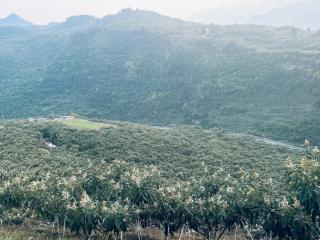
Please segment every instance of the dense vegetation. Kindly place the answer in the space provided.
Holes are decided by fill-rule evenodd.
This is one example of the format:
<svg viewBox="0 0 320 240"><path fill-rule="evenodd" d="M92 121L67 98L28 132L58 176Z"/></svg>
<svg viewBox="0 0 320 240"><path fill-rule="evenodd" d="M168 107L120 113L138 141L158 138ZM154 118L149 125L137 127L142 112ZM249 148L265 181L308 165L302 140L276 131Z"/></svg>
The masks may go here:
<svg viewBox="0 0 320 240"><path fill-rule="evenodd" d="M160 124L198 124L205 127L222 127L242 132L247 131L274 138L301 143L306 137L316 143L320 143L319 135L320 85L319 33L308 32L292 28L274 28L262 26L209 26L172 19L151 12L125 10L117 15L98 19L88 16L72 17L63 23L40 27L22 28L0 28L0 113L3 118L18 118L48 115L52 113L64 115L73 111L83 115L98 118Z"/></svg>
<svg viewBox="0 0 320 240"><path fill-rule="evenodd" d="M99 234L115 238L123 238L128 230L134 231L140 240L140 233L151 226L159 228L168 240L173 233L181 234L191 229L210 240L222 237L225 232L244 235L251 239L262 237L273 237L297 239L317 239L319 232L317 226L319 219L319 164L319 150L306 142L308 149L291 150L287 148L259 142L253 137L228 133L218 130L203 130L189 127L171 128L150 127L142 125L111 122L105 124L103 128L95 130L74 128L59 122L43 120L30 122L26 121L2 122L0 132L0 146L1 152L0 211L1 221L6 224L21 223L28 219L38 219L51 221L61 234L68 228L76 233L93 237ZM53 143L57 148L52 148L48 143ZM298 162L303 154L307 157Z"/></svg>
<svg viewBox="0 0 320 240"><path fill-rule="evenodd" d="M10 175L39 168L52 168L58 171L62 170L61 176L66 169L62 166L71 164L75 167L81 167L86 163L91 162L95 165L104 162L110 163L117 159L141 165L157 165L169 178L182 179L191 178L201 174L202 162L206 163L210 172L221 167L230 172L237 171L242 167L246 170L254 171L266 177L273 177L276 182L281 182L282 173L278 170L284 170L283 162L291 155L303 156L301 150L291 150L287 147L283 147L264 143L252 136L234 134L219 130L203 130L193 127L178 127L172 128L152 127L136 124L116 123L103 123L108 127L97 130L90 130L91 126L86 130L79 130L68 123L51 121L42 123L41 121L31 122L25 121L4 122L1 126L0 136L1 160L1 169L11 172ZM46 143L52 143L58 147L51 152ZM78 127L78 121L73 125Z"/></svg>

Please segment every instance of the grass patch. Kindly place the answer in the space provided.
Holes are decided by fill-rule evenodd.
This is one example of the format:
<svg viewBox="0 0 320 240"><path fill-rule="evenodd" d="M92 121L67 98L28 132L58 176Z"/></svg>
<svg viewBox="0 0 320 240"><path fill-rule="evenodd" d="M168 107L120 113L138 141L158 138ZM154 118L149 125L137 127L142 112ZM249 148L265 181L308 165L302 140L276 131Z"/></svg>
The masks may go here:
<svg viewBox="0 0 320 240"><path fill-rule="evenodd" d="M103 123L96 122L85 119L77 118L72 118L74 119L70 119L62 120L62 123L67 126L73 128L88 130L98 130L102 128L111 127L115 127L115 125Z"/></svg>
<svg viewBox="0 0 320 240"><path fill-rule="evenodd" d="M5 227L1 229L0 230L0 239L3 240L53 240L57 239L64 240L76 240L85 239L83 238L77 238L74 236L67 236L63 237L61 236L62 234L61 233L59 238L59 236L55 231L53 234L49 228L45 231L41 232L37 232L35 229L24 227L23 228L16 226L18 227Z"/></svg>

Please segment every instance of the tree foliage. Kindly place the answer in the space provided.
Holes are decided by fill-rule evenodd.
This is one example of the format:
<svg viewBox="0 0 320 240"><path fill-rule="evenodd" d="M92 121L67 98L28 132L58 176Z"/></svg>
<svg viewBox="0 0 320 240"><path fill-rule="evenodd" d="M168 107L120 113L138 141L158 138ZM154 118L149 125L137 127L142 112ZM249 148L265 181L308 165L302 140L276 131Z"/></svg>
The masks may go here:
<svg viewBox="0 0 320 240"><path fill-rule="evenodd" d="M305 152L307 157L300 162L296 158L288 159L282 169L278 167L279 175L286 175L285 179L267 172L259 172L257 164L254 168L242 167L233 161L234 168L231 172L227 162L222 166L217 165L210 166L204 160L190 172L180 167L179 173L168 169L178 167L177 162L165 167L161 161L151 163L129 160L125 161L116 159L110 161L100 158L98 153L90 148L83 151L79 144L92 141L91 136L98 141L91 146L98 147L97 151L104 153L105 146L99 144L99 138L107 133L114 143L120 141L122 145L129 144L127 140L123 142L110 134L112 130L119 134L129 131L132 140L142 134L144 139L156 136L156 132L160 138L162 131L175 131L174 137L167 138L170 142L168 146L179 138L182 139L184 135L193 134L193 140L197 142L196 134L209 133L202 130L185 129L183 133L180 129L161 130L143 126L118 125L118 128L102 129L97 131L69 129L50 121L46 123L35 123L31 125L23 122L5 123L1 130L1 180L0 187L1 219L6 224L20 223L27 219L39 219L54 222L56 226L65 226L75 233L89 236L97 233L121 238L130 229L134 228L138 235L148 227L157 227L162 231L168 240L172 234L180 233L186 229L192 230L210 240L220 239L228 232L240 233L252 239L258 239L263 237L285 239L317 239L319 235L319 152L317 147L307 147ZM45 149L42 129L47 129L56 136L60 143L57 149ZM133 155L144 149L140 147L135 153L131 151ZM210 138L218 143L222 135L216 139ZM264 148L262 143L259 147L259 153ZM103 142L108 146L106 136ZM150 153L150 147L144 154ZM206 154L207 160L212 155ZM10 162L5 161L9 156Z"/></svg>

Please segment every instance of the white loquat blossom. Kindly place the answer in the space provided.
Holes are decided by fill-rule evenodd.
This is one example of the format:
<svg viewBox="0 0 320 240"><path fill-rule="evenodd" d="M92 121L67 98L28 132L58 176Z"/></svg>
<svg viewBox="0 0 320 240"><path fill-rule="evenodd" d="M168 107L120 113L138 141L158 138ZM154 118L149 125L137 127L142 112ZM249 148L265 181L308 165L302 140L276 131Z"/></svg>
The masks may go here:
<svg viewBox="0 0 320 240"><path fill-rule="evenodd" d="M83 192L81 196L80 202L80 206L84 208L91 208L92 206L92 201L88 194L84 191Z"/></svg>
<svg viewBox="0 0 320 240"><path fill-rule="evenodd" d="M271 200L269 195L265 195L264 198L264 202L266 205L270 205L271 204Z"/></svg>
<svg viewBox="0 0 320 240"><path fill-rule="evenodd" d="M272 186L273 186L273 179L271 178L270 177L267 181L267 185Z"/></svg>
<svg viewBox="0 0 320 240"><path fill-rule="evenodd" d="M294 165L290 157L285 161L286 166L291 169L295 168L294 167Z"/></svg>
<svg viewBox="0 0 320 240"><path fill-rule="evenodd" d="M233 187L229 187L229 185L226 189L226 192L229 193L233 193L234 192L234 188Z"/></svg>
<svg viewBox="0 0 320 240"><path fill-rule="evenodd" d="M279 207L283 209L288 209L289 207L289 203L286 198L287 197L283 197L283 198L279 204Z"/></svg>
<svg viewBox="0 0 320 240"><path fill-rule="evenodd" d="M191 196L189 196L189 197L186 201L187 204L192 204L193 202L193 200Z"/></svg>
<svg viewBox="0 0 320 240"><path fill-rule="evenodd" d="M62 194L62 196L64 200L68 200L70 197L70 195L68 191L63 191Z"/></svg>
<svg viewBox="0 0 320 240"><path fill-rule="evenodd" d="M299 208L300 208L300 201L296 198L293 204L294 207Z"/></svg>

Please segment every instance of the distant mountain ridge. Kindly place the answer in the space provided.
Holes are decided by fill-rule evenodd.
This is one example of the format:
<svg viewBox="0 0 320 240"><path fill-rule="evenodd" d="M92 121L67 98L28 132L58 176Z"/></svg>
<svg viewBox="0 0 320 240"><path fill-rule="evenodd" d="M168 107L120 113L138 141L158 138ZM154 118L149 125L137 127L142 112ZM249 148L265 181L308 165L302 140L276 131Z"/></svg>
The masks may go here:
<svg viewBox="0 0 320 240"><path fill-rule="evenodd" d="M147 28L151 27L155 30L164 30L164 29L168 30L174 28L178 28L182 25L191 25L188 22L178 19L162 15L156 12L137 9L138 10L134 10L130 9L124 9L116 15L110 15L105 17L101 19L102 24L111 26L112 27L117 27L126 28L127 25L130 28L134 27L137 28Z"/></svg>
<svg viewBox="0 0 320 240"><path fill-rule="evenodd" d="M255 24L275 26L292 26L304 29L320 29L320 0L306 0L296 4L292 4L286 7L282 8L278 8L274 9L263 15L258 15L250 19L248 23Z"/></svg>
<svg viewBox="0 0 320 240"><path fill-rule="evenodd" d="M99 27L103 26L104 27L119 29L134 29L138 30L145 29L156 31L161 31L178 30L182 27L192 26L196 23L192 23L178 19L170 17L164 16L156 12L138 9L134 10L129 8L122 10L116 14L112 15L108 15L102 18L96 18L92 16L88 15L84 15L74 16L67 18L64 22L58 23L52 23L47 26L62 28L79 28L94 26Z"/></svg>
<svg viewBox="0 0 320 240"><path fill-rule="evenodd" d="M34 25L33 23L22 18L16 14L13 13L6 17L7 18L0 19L0 27L25 27Z"/></svg>

